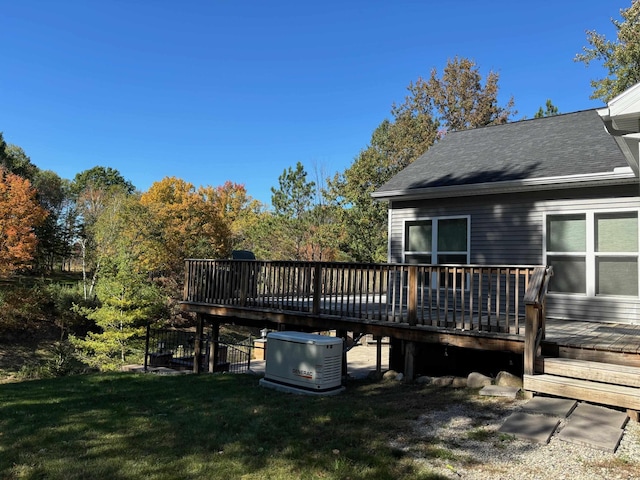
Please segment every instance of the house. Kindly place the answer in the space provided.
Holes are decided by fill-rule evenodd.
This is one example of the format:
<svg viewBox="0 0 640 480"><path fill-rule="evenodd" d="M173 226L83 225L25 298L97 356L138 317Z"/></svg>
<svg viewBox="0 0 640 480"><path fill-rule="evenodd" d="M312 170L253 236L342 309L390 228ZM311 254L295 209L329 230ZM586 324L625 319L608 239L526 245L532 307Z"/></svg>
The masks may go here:
<svg viewBox="0 0 640 480"><path fill-rule="evenodd" d="M446 134L444 138L373 194L378 200L389 202L389 263L303 262L244 259L186 259L182 309L197 315L196 339L201 338L208 327L215 342L221 324L230 323L274 330L333 331L340 337L371 335L377 340L377 358L381 359L381 337L390 338L390 365L410 379L435 365L478 364L480 354L507 355L514 370L521 356L524 390L589 401L640 411L640 259L640 184L638 172L640 135L640 86L634 86L603 108ZM209 356L209 372L217 371L216 354ZM201 357L195 349L193 359Z"/></svg>
<svg viewBox="0 0 640 480"><path fill-rule="evenodd" d="M530 265L539 264L552 265L554 273L547 298L547 318L640 324L640 283L639 240L640 184L638 177L640 130L640 87L639 83L611 101L605 109L590 110L450 133L373 194L376 199L389 202L389 261L396 263Z"/></svg>

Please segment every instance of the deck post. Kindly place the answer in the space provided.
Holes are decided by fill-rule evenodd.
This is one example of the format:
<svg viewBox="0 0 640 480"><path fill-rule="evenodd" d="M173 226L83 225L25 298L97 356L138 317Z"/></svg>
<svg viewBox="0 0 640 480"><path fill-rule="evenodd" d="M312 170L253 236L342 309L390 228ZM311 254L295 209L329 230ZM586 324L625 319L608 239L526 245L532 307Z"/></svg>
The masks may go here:
<svg viewBox="0 0 640 480"><path fill-rule="evenodd" d="M409 381L414 379L415 375L416 346L415 342L408 341L404 343L405 354L404 369L404 373L405 379Z"/></svg>
<svg viewBox="0 0 640 480"><path fill-rule="evenodd" d="M417 266L412 265L408 267L408 280L407 284L408 294L407 302L408 320L409 325L413 326L417 324L417 316L418 294L418 270Z"/></svg>
<svg viewBox="0 0 640 480"><path fill-rule="evenodd" d="M342 377L346 377L348 372L347 367L347 343L348 331L341 329L336 330L336 336L342 338L343 340L342 366Z"/></svg>
<svg viewBox="0 0 640 480"><path fill-rule="evenodd" d="M204 316L201 314L196 314L196 333L194 345L193 373L200 374L200 359L202 343L203 331Z"/></svg>
<svg viewBox="0 0 640 480"><path fill-rule="evenodd" d="M216 319L212 324L211 341L210 339L208 366L209 373L214 373L218 364L219 340L220 322Z"/></svg>
<svg viewBox="0 0 640 480"><path fill-rule="evenodd" d="M380 336L373 336L376 341L376 372L377 376L380 376L382 372L381 373L382 367L381 368L382 362L382 337Z"/></svg>
<svg viewBox="0 0 640 480"><path fill-rule="evenodd" d="M536 339L539 327L538 318L539 320L538 310L534 304L528 303L525 308L525 329L524 352L524 375L534 375L536 351Z"/></svg>
<svg viewBox="0 0 640 480"><path fill-rule="evenodd" d="M190 278L192 273L190 267L192 263L190 260L185 260L184 284L183 291L183 299L187 300L191 300L189 293Z"/></svg>

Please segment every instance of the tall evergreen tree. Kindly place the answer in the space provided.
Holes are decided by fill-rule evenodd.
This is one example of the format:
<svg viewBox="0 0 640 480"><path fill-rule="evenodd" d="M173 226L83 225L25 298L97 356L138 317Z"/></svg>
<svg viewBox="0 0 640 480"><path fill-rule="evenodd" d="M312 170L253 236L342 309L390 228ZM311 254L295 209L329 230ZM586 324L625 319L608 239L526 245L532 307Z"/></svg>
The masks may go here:
<svg viewBox="0 0 640 480"><path fill-rule="evenodd" d="M295 170L290 167L279 176L279 188L271 188L273 205L275 214L275 223L278 229L282 229L283 235L282 240L284 245L288 245L289 253L282 252L290 259L303 260L305 247L310 229L311 221L310 212L314 203L315 182L307 180L307 174L301 162L297 162Z"/></svg>
<svg viewBox="0 0 640 480"><path fill-rule="evenodd" d="M558 109L552 102L550 99L547 99L545 105L545 110L541 106L534 116L534 118L540 118L552 116L557 115L560 113Z"/></svg>

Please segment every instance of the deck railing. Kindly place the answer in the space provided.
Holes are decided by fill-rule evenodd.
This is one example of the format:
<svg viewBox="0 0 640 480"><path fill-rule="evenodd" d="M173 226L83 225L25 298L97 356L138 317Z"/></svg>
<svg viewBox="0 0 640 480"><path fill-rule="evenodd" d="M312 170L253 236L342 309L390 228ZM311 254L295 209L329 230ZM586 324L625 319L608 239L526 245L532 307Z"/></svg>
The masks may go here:
<svg viewBox="0 0 640 480"><path fill-rule="evenodd" d="M462 330L469 330L524 334L526 310L524 298L536 270L544 272L544 267L522 266L430 265L236 260L205 260L191 259L186 261L184 301L188 303L306 314L319 317L401 323Z"/></svg>
<svg viewBox="0 0 640 480"><path fill-rule="evenodd" d="M545 338L546 322L546 296L550 279L553 275L553 271L552 267L538 267L535 270L525 295L526 313L525 339L524 352L524 373L528 375L533 375L535 368L535 362L540 346L541 341Z"/></svg>

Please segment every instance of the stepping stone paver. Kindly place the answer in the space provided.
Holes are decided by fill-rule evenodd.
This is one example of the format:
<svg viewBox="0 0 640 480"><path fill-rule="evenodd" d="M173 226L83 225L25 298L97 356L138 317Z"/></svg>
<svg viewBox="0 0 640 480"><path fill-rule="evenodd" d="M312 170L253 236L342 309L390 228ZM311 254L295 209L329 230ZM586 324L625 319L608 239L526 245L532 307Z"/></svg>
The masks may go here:
<svg viewBox="0 0 640 480"><path fill-rule="evenodd" d="M600 406L593 405L586 403L580 403L571 414L570 419L572 421L578 417L583 417L591 420L595 426L599 426L599 425L623 429L628 421L629 418L626 412L624 412Z"/></svg>
<svg viewBox="0 0 640 480"><path fill-rule="evenodd" d="M577 405L577 401L563 398L541 397L535 397L524 405L522 408L524 412L533 412L556 417L567 417Z"/></svg>
<svg viewBox="0 0 640 480"><path fill-rule="evenodd" d="M534 442L545 444L549 443L551 437L560 423L560 419L547 416L521 412L516 412L509 416L498 430L499 432L513 435L519 438L525 439Z"/></svg>
<svg viewBox="0 0 640 480"><path fill-rule="evenodd" d="M520 388L516 387L490 385L482 388L479 392L480 395L487 396L491 396L512 398L516 398Z"/></svg>
<svg viewBox="0 0 640 480"><path fill-rule="evenodd" d="M615 452L621 440L628 418L627 413L612 409L581 402L570 415L564 428L558 433L558 437L562 440L589 446L611 452Z"/></svg>
<svg viewBox="0 0 640 480"><path fill-rule="evenodd" d="M562 430L558 433L557 437L562 440L601 449L609 452L614 453L619 445L625 429L600 424L600 423L591 418L579 416L574 418L572 415Z"/></svg>
<svg viewBox="0 0 640 480"><path fill-rule="evenodd" d="M579 403L574 400L546 397L536 397L522 406L523 411L513 414L506 419L499 431L521 438L540 443L548 443L561 422L563 425L556 435L559 439L615 453L623 436L628 417L625 412L586 403Z"/></svg>

